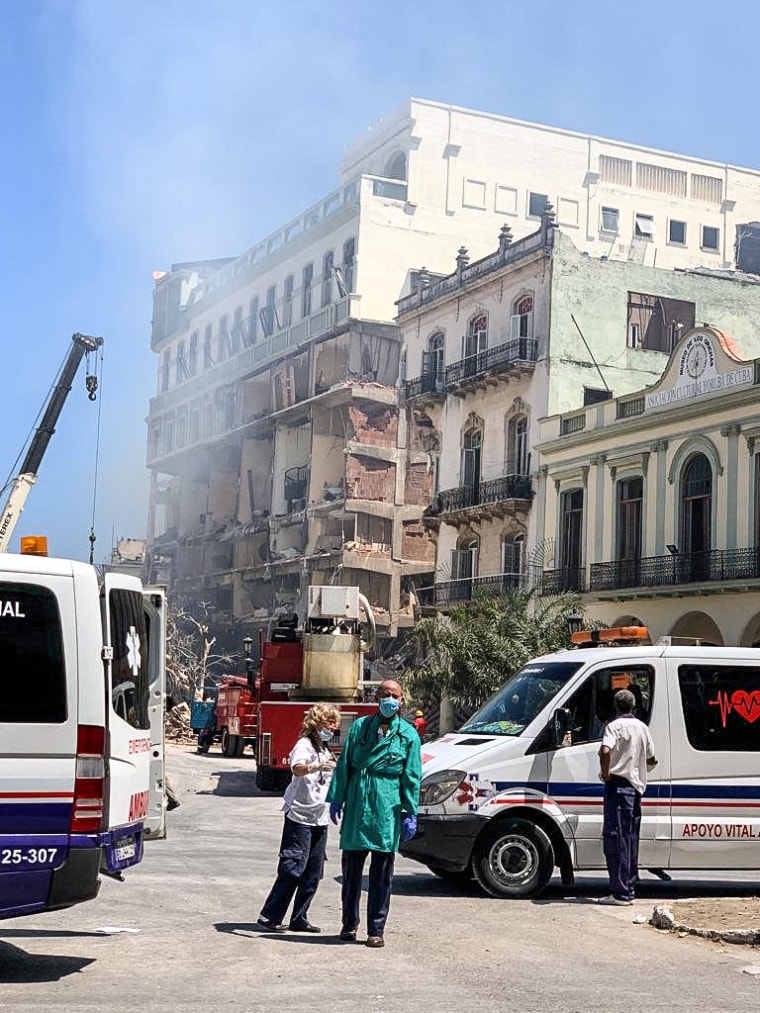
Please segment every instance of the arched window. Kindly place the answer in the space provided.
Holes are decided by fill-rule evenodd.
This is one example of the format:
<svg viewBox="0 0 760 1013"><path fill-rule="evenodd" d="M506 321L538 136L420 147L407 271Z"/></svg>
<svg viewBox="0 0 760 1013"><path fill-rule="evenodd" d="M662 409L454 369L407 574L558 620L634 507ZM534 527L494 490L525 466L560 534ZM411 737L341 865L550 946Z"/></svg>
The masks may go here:
<svg viewBox="0 0 760 1013"><path fill-rule="evenodd" d="M479 490L481 478L481 459L483 436L481 428L471 428L464 433L462 455L461 475L462 485L468 492L470 496L468 505L476 504L479 500Z"/></svg>
<svg viewBox="0 0 760 1013"><path fill-rule="evenodd" d="M511 322L511 339L533 338L533 296L528 294L522 296L513 304Z"/></svg>
<svg viewBox="0 0 760 1013"><path fill-rule="evenodd" d="M452 561L451 572L452 580L469 580L477 575L478 563L479 537L469 534L457 540L457 548L452 551ZM460 600L468 600L470 596L469 592Z"/></svg>
<svg viewBox="0 0 760 1013"><path fill-rule="evenodd" d="M407 157L405 152L398 152L388 160L384 173L385 178L407 181Z"/></svg>
<svg viewBox="0 0 760 1013"><path fill-rule="evenodd" d="M704 454L698 453L689 459L683 471L681 482L681 513L679 554L684 563L691 566L691 579L700 579L707 576L709 571L709 552L711 548L712 508L713 484L711 463Z"/></svg>
<svg viewBox="0 0 760 1013"><path fill-rule="evenodd" d="M525 540L523 534L505 536L502 540L502 566L501 570L503 590L509 588L520 588L524 586L525 568Z"/></svg>
<svg viewBox="0 0 760 1013"><path fill-rule="evenodd" d="M423 352L423 359L422 372L426 382L426 390L438 392L442 391L444 386L445 352L445 338L443 332L439 331L430 336L427 350Z"/></svg>
<svg viewBox="0 0 760 1013"><path fill-rule="evenodd" d="M576 489L562 493L560 504L560 564L561 568L560 579L564 590L580 590L583 585L583 577L581 573L583 554L583 523L584 493L583 489Z"/></svg>
<svg viewBox="0 0 760 1013"><path fill-rule="evenodd" d="M528 447L528 419L524 414L510 418L508 426L507 466L506 475L525 476L529 475L530 459Z"/></svg>
<svg viewBox="0 0 760 1013"><path fill-rule="evenodd" d="M464 342L463 357L465 361L464 366L465 375L472 375L481 371L480 353L484 352L487 348L488 342L488 318L486 314L478 314L470 320Z"/></svg>

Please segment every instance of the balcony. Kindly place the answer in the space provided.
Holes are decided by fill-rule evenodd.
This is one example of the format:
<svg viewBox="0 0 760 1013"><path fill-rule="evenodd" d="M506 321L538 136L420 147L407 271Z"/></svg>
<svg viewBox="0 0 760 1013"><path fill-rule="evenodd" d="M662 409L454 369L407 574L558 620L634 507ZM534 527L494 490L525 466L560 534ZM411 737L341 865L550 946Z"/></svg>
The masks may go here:
<svg viewBox="0 0 760 1013"><path fill-rule="evenodd" d="M454 390L471 385L479 385L488 377L492 377L515 369L531 371L537 358L538 342L536 338L516 338L500 345L469 356L446 367L444 384L447 390Z"/></svg>
<svg viewBox="0 0 760 1013"><path fill-rule="evenodd" d="M465 486L451 489L440 492L434 502L426 511L426 515L429 519L445 514L448 521L464 515L485 518L503 516L511 512L513 501L531 501L534 494L530 476L526 474L512 474L482 482L475 486Z"/></svg>
<svg viewBox="0 0 760 1013"><path fill-rule="evenodd" d="M439 609L470 602L480 595L496 597L503 595L511 590L526 590L532 585L535 577L540 576L540 571L533 573L506 573L459 579L450 581L440 582L428 587L417 589L417 596L420 607L424 609L434 608Z"/></svg>
<svg viewBox="0 0 760 1013"><path fill-rule="evenodd" d="M541 594L546 595L562 594L568 592L584 592L586 588L586 572L584 567L565 566L556 569L543 571L541 582Z"/></svg>
<svg viewBox="0 0 760 1013"><path fill-rule="evenodd" d="M443 369L433 372L425 373L421 376L406 382L406 397L408 401L424 398L429 401L442 400L446 395Z"/></svg>
<svg viewBox="0 0 760 1013"><path fill-rule="evenodd" d="M284 497L286 501L288 515L305 509L308 492L309 474L309 466L300 466L288 469L284 473Z"/></svg>
<svg viewBox="0 0 760 1013"><path fill-rule="evenodd" d="M589 591L611 591L623 589L667 587L699 583L752 580L760 579L760 548L746 548L620 560L592 564L590 570Z"/></svg>

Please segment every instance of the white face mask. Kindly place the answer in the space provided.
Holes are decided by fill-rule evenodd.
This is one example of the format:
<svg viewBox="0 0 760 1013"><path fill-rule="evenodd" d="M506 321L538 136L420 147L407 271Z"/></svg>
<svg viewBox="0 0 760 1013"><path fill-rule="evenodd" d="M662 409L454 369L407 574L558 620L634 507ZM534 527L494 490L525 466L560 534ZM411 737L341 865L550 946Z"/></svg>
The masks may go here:
<svg viewBox="0 0 760 1013"><path fill-rule="evenodd" d="M334 736L334 732L328 728L324 728L319 730L318 734L320 739L324 742L330 742Z"/></svg>

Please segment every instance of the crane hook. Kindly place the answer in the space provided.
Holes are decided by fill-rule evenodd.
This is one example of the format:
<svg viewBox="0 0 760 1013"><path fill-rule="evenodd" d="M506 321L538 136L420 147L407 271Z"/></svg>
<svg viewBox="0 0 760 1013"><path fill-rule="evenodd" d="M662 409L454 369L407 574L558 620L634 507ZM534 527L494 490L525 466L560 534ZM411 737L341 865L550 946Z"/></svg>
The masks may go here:
<svg viewBox="0 0 760 1013"><path fill-rule="evenodd" d="M96 375L92 374L88 374L85 378L86 387L88 394L88 399L93 402L97 400L97 396L96 392L98 387L98 380Z"/></svg>

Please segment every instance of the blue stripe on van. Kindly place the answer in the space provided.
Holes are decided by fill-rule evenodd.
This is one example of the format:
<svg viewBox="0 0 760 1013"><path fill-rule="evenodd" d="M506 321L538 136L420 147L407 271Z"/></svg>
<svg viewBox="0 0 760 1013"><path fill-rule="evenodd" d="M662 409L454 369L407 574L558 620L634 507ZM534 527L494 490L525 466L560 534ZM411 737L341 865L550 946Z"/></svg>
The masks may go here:
<svg viewBox="0 0 760 1013"><path fill-rule="evenodd" d="M72 806L72 802L54 803L45 802L35 803L13 802L15 803L0 803L0 834L21 834L68 833Z"/></svg>
<svg viewBox="0 0 760 1013"><path fill-rule="evenodd" d="M645 798L679 799L747 800L760 802L760 785L732 785L663 783L648 783ZM532 789L544 793L549 792L551 796L602 799L605 786L600 782L578 782L512 781L506 782L494 781L494 786L499 791Z"/></svg>

